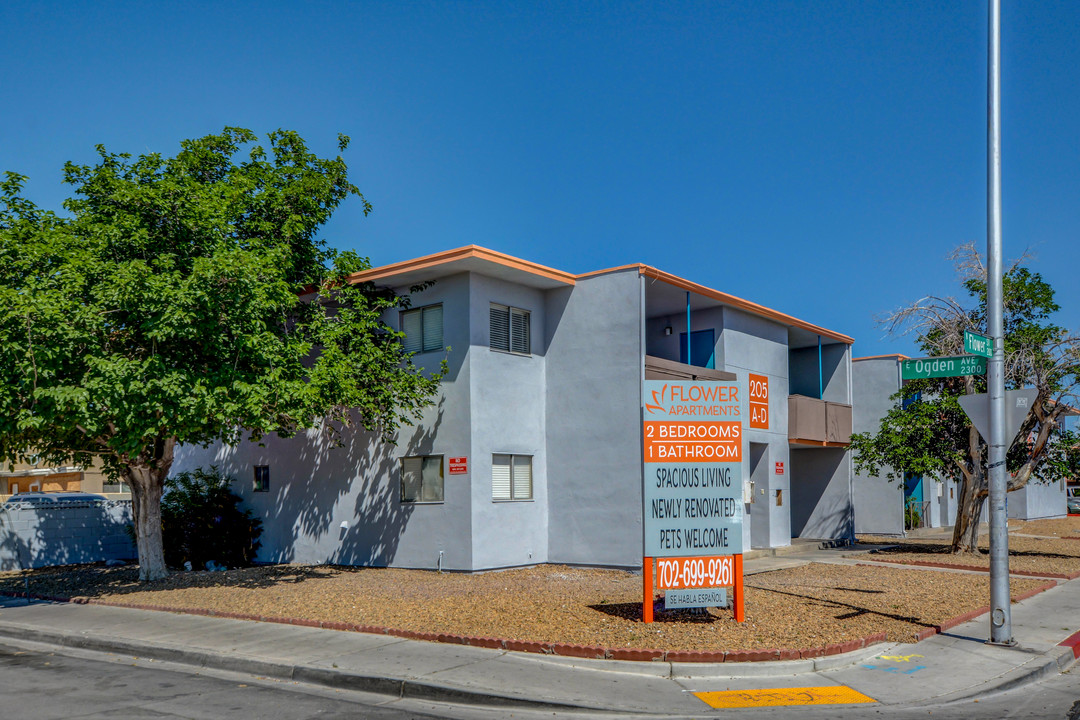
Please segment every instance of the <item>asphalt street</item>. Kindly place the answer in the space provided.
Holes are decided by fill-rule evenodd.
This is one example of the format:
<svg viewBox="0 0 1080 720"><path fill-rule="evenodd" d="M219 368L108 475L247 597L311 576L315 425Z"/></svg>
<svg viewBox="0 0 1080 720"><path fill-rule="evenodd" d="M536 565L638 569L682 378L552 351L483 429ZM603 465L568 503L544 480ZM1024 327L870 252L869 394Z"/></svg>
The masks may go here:
<svg viewBox="0 0 1080 720"><path fill-rule="evenodd" d="M42 646L1 643L0 648L0 716L6 720L97 719L232 719L293 720L349 718L370 718L380 720L405 720L413 718L440 717L384 706L386 696L336 692L328 689L235 674L198 672L170 664L100 653L58 652Z"/></svg>
<svg viewBox="0 0 1080 720"><path fill-rule="evenodd" d="M267 720L357 718L388 720L439 718L491 720L498 718L561 718L565 720L616 716L611 713L558 712L390 700L384 695L339 690L237 673L212 671L108 653L54 648L42 644L2 642L0 652L0 716L20 720L160 719L263 718ZM704 710L699 714L667 717L729 717L736 713L745 718L767 715L772 720L812 720L860 718L937 719L988 718L1078 720L1080 716L1080 673L1064 672L1032 685L980 699L927 707L861 706L778 707L734 710Z"/></svg>

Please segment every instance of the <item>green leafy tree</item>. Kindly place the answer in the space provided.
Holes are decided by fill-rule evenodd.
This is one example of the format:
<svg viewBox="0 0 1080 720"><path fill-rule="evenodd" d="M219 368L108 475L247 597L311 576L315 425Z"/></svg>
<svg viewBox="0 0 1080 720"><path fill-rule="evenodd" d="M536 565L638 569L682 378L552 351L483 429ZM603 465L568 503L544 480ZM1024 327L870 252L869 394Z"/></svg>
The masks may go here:
<svg viewBox="0 0 1080 720"><path fill-rule="evenodd" d="M285 437L318 426L339 440L343 427L356 423L387 438L431 402L442 374L425 373L412 364L396 333L379 316L403 302L392 293L349 281L349 275L370 266L365 258L329 250L317 233L341 202L356 196L367 214L371 208L349 179L343 158L317 158L294 131L272 132L266 150L250 130L226 128L221 134L183 141L176 156L114 154L99 145L96 165L65 165L64 180L74 189L64 216L39 208L22 196L24 177L8 172L0 183L0 460L14 462L33 452L45 461L87 463L92 459L131 486L141 580L154 580L166 574L161 535L161 495L177 444L233 443L273 432ZM339 150L347 148L348 137L339 136Z"/></svg>
<svg viewBox="0 0 1080 720"><path fill-rule="evenodd" d="M1038 390L1037 400L1008 451L1009 492L1033 482L1054 482L1070 476L1068 468L1077 462L1076 438L1061 425L1075 403L1080 374L1080 339L1049 319L1058 309L1051 286L1020 262L1013 264L1003 276L1005 375L1007 389L1032 387ZM904 472L948 477L958 482L960 491L952 544L954 552L976 552L982 503L988 495L987 446L958 403L960 395L986 392L986 377L971 376L912 381L893 397L897 403L883 419L878 432L853 435L852 447L858 472L898 479ZM967 297L966 304L952 298L928 297L891 314L883 321L892 334L915 333L920 350L929 356L962 355L964 330L982 331L986 322L986 272L981 257L971 244L953 254Z"/></svg>

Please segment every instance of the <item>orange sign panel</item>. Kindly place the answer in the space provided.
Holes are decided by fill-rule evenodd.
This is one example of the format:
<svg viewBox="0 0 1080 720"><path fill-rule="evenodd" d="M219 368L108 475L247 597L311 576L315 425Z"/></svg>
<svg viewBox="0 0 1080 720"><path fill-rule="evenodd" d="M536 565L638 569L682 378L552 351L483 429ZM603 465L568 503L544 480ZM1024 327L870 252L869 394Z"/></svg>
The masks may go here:
<svg viewBox="0 0 1080 720"><path fill-rule="evenodd" d="M735 581L735 564L733 555L719 557L684 557L658 558L656 568L656 586L657 590L711 588L732 586Z"/></svg>
<svg viewBox="0 0 1080 720"><path fill-rule="evenodd" d="M651 463L671 461L707 463L730 462L741 462L742 437L740 423L728 421L645 421L644 426L644 462Z"/></svg>
<svg viewBox="0 0 1080 720"><path fill-rule="evenodd" d="M748 396L750 419L749 424L750 428L769 429L768 377L763 375L749 374L749 392Z"/></svg>

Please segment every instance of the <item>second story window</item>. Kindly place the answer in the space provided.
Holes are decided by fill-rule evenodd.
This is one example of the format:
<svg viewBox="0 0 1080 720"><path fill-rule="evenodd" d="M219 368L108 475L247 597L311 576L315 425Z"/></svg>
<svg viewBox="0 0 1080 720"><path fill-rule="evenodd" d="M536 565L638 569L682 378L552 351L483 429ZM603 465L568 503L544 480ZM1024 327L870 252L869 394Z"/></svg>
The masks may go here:
<svg viewBox="0 0 1080 720"><path fill-rule="evenodd" d="M520 354L530 354L531 350L530 335L530 311L492 303L490 307L490 345L491 349Z"/></svg>
<svg viewBox="0 0 1080 720"><path fill-rule="evenodd" d="M441 350L443 346L443 310L441 304L437 304L409 310L401 312L401 329L405 334L403 341L404 349L410 353L421 353Z"/></svg>

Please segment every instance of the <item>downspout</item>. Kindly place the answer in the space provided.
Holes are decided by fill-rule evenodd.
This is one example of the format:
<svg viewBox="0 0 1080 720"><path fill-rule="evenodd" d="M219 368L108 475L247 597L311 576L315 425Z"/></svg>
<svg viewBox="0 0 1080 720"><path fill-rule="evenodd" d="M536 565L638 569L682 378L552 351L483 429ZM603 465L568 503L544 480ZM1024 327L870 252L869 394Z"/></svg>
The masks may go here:
<svg viewBox="0 0 1080 720"><path fill-rule="evenodd" d="M849 480L849 499L851 514L849 526L849 544L854 545L856 541L855 536L855 532L854 475L853 459L849 444L847 452L847 456ZM845 357L847 369L847 400L853 411L853 369L851 360L851 350L852 346L848 345L845 353Z"/></svg>
<svg viewBox="0 0 1080 720"><path fill-rule="evenodd" d="M686 351L687 365L693 365L691 351L691 316L690 293L688 290L686 294L687 331Z"/></svg>
<svg viewBox="0 0 1080 720"><path fill-rule="evenodd" d="M823 399L823 372L822 349L822 339L820 335L818 335L818 353L819 375L819 399Z"/></svg>

